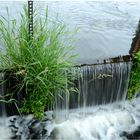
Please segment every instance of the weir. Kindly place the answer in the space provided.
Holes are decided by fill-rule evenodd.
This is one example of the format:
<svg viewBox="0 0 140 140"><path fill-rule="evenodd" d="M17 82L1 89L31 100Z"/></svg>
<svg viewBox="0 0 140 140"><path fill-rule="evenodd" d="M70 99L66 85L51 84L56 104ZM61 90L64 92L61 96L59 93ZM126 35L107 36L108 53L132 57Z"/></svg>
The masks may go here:
<svg viewBox="0 0 140 140"><path fill-rule="evenodd" d="M75 67L73 71L77 72L78 73L78 77L76 81L75 82L76 86L78 89L78 93L74 93L68 94L67 93L63 100L61 99L57 99L57 109L64 109L79 108L83 107L92 106L103 104L105 104L126 99L130 72L132 63L130 62L120 62L118 63L102 64L97 65L85 66Z"/></svg>
<svg viewBox="0 0 140 140"><path fill-rule="evenodd" d="M124 63L122 58L115 59L115 58L111 60L116 60L119 62L113 62L107 63L108 60L103 60L107 62L103 64L86 65L76 66L71 70L76 74L77 74L77 79L74 81L75 85L74 86L78 89L77 92L73 92L67 93L68 83L66 83L66 94L63 94L63 99L60 97L56 97L56 109L57 111L62 110L67 110L75 108L85 108L90 106L94 106L102 104L105 104L118 101L125 100L127 95L127 90L129 81L129 77L131 69L132 63L130 59L128 59ZM0 96L1 94L0 99L3 100L3 95L10 91L10 92L14 91L14 86L16 85L17 81L11 77L8 78L8 74L2 73L0 73L1 75L0 79L3 81L5 80L5 77L9 79L4 83L6 84L1 84L0 89L1 89ZM7 113L8 116L14 115L18 113L17 109L14 103L7 104L3 103L1 103L0 108L1 106L1 111L2 110L0 115L2 116L2 111L8 112ZM24 96L24 90L23 90L19 92L21 93L16 94L13 96L17 101L19 108L21 105L21 101ZM66 79L67 78L67 74L65 74ZM53 108L49 108L50 111ZM9 96L7 99L10 100Z"/></svg>

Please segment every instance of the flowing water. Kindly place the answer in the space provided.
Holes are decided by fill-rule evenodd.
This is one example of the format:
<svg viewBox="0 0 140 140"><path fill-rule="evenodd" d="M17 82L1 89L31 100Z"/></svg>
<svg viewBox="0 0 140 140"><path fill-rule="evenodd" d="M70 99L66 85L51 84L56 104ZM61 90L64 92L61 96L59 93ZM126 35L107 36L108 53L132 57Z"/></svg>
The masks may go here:
<svg viewBox="0 0 140 140"><path fill-rule="evenodd" d="M57 99L57 109L62 110L60 109L65 109L67 110L73 108L77 108L82 107L86 108L88 106L93 106L101 104L105 104L110 103L116 101L124 100L126 99L128 86L129 78L131 67L132 62L123 62L121 63L115 63L99 65L85 66L77 67L73 70L77 73L78 73L78 77L76 81L75 82L77 89L78 87L79 92L77 93L65 94L67 95L63 98L65 99L64 101L61 99Z"/></svg>
<svg viewBox="0 0 140 140"><path fill-rule="evenodd" d="M83 110L81 109L72 110L69 114L69 118L65 120L59 119L59 122L55 121L48 126L48 134L52 137L50 138L60 139L71 140L69 139L78 140L97 140L101 139L102 140L112 140L112 139L116 140L125 139L125 134L130 134L139 129L140 125L140 107L139 102L140 104L140 98L139 98L130 102L124 101L126 102L119 102L115 103L105 106L90 107L86 109L85 115L83 115Z"/></svg>
<svg viewBox="0 0 140 140"><path fill-rule="evenodd" d="M5 103L2 101L4 101L4 94L5 88L5 84L3 83L5 79L4 76L5 78L5 74L4 73L0 73L0 99L2 102L0 102L0 116L5 117L6 115Z"/></svg>
<svg viewBox="0 0 140 140"><path fill-rule="evenodd" d="M5 120L5 126L1 125L0 128L0 134L1 140L3 139L1 138L14 139L29 140L33 139L44 140L112 140L112 139L116 140L139 139L140 137L140 98L136 98L135 100L129 101L118 102L107 105L102 105L94 107L90 107L86 108L86 110L84 114L83 109L75 109L70 111L68 115L68 119L61 115L59 119L58 119L53 112L47 112L44 114L45 118L41 121L34 119L32 115L24 116L20 117L18 116L14 116L10 117Z"/></svg>
<svg viewBox="0 0 140 140"><path fill-rule="evenodd" d="M5 86L4 79L5 81L5 73L0 73L0 101L1 99L0 104L0 130L1 134L0 132L0 138L1 140L4 139L9 139L11 131L10 132L10 128L7 128L6 113L6 109L4 100Z"/></svg>

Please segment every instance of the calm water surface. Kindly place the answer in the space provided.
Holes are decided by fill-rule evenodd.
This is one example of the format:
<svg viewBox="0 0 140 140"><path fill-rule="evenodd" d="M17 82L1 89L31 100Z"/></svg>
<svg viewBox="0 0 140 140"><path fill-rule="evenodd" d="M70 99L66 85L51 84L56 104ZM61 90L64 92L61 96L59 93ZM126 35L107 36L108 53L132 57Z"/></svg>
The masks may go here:
<svg viewBox="0 0 140 140"><path fill-rule="evenodd" d="M94 63L98 60L128 54L135 31L140 17L139 12L140 14L140 2L136 1L107 1L45 1L41 2L35 2L35 4L39 9L41 17L44 17L45 12L44 10L48 4L50 17L56 17L58 13L58 16L57 20L60 22L66 22L72 31L75 28L79 28L79 32L75 36L78 40L75 44L76 48L75 52L79 56L76 61L78 63ZM5 7L7 6L9 7L11 16L18 18L19 16L19 11L21 11L22 5L27 2L14 2L11 1L7 2L0 2L0 14L6 15Z"/></svg>

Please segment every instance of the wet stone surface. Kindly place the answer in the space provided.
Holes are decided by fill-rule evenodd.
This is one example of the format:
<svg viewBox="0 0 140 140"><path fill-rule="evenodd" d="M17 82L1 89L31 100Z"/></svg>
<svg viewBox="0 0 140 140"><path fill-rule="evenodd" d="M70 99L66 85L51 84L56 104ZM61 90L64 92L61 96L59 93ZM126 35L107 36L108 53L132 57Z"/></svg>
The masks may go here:
<svg viewBox="0 0 140 140"><path fill-rule="evenodd" d="M52 117L52 115L50 119L50 116L45 115L45 118L41 121L34 118L33 115L30 115L26 117L13 116L8 118L8 126L11 130L12 135L11 138L12 139L31 140L29 139L46 139L48 137L47 132L47 131L46 127L47 123L51 122Z"/></svg>

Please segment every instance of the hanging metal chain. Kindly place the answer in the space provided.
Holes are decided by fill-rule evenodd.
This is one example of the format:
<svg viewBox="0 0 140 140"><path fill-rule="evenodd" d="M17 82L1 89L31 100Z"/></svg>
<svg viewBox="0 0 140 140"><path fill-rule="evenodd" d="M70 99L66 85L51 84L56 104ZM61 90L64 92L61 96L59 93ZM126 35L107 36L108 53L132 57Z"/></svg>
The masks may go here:
<svg viewBox="0 0 140 140"><path fill-rule="evenodd" d="M29 38L30 40L33 36L33 0L29 0L28 3L28 11L29 25Z"/></svg>

